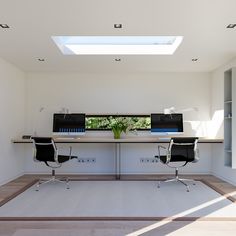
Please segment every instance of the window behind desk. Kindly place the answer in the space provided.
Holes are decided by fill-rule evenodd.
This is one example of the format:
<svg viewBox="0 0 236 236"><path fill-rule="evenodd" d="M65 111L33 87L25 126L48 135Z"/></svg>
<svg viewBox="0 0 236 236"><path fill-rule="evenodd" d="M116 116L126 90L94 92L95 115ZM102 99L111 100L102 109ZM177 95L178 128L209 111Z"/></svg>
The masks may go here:
<svg viewBox="0 0 236 236"><path fill-rule="evenodd" d="M114 119L118 117L123 117L131 120L133 124L133 130L141 130L145 131L146 130L150 130L151 126L151 122L150 115L117 115L112 114L104 115L92 115L94 114L88 115L86 113L86 130L96 130L100 131L105 130L111 130L110 124L112 119Z"/></svg>

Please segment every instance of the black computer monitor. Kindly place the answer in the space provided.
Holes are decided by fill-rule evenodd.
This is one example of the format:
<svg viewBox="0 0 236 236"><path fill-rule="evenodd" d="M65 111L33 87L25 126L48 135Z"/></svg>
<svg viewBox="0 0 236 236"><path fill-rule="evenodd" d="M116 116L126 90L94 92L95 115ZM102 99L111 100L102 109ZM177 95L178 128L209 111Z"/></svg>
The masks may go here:
<svg viewBox="0 0 236 236"><path fill-rule="evenodd" d="M154 134L169 134L183 132L183 116L184 115L175 113L176 114L170 114L154 113L156 114L151 114L151 133Z"/></svg>
<svg viewBox="0 0 236 236"><path fill-rule="evenodd" d="M75 113L65 114L59 113L53 115L53 135L61 135L72 136L83 135L85 132L85 114L83 113Z"/></svg>

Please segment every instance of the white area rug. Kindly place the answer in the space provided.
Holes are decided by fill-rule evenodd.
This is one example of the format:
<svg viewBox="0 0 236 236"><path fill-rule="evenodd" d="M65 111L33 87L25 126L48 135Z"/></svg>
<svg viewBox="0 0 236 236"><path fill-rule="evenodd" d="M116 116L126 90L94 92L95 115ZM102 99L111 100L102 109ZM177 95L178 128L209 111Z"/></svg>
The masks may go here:
<svg viewBox="0 0 236 236"><path fill-rule="evenodd" d="M236 217L236 205L201 182L196 182L196 185L190 185L190 192L186 192L186 187L178 183L162 183L158 190L156 181L71 181L69 190L65 188L65 185L58 183L52 183L41 186L40 191L35 192L35 185L24 192L1 207L0 208L0 217L94 217L172 217Z"/></svg>

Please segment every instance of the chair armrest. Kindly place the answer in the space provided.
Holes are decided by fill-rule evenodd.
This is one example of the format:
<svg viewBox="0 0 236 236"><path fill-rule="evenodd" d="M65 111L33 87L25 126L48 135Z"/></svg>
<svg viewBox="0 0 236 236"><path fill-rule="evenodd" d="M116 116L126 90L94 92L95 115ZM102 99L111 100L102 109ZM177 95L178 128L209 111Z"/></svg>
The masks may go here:
<svg viewBox="0 0 236 236"><path fill-rule="evenodd" d="M33 156L33 160L36 162L40 162L36 159L36 148L34 146L32 149Z"/></svg>
<svg viewBox="0 0 236 236"><path fill-rule="evenodd" d="M70 146L69 149L69 160L74 159L79 157L77 156L73 156L72 153L72 146Z"/></svg>
<svg viewBox="0 0 236 236"><path fill-rule="evenodd" d="M193 161L191 162L195 163L199 161L199 150L197 147L194 151L195 153L195 157Z"/></svg>
<svg viewBox="0 0 236 236"><path fill-rule="evenodd" d="M69 159L71 159L72 150L72 146L70 146L69 149Z"/></svg>
<svg viewBox="0 0 236 236"><path fill-rule="evenodd" d="M161 145L158 145L158 158L160 158L161 154L161 149L162 149L166 151L166 156L167 154L167 148Z"/></svg>

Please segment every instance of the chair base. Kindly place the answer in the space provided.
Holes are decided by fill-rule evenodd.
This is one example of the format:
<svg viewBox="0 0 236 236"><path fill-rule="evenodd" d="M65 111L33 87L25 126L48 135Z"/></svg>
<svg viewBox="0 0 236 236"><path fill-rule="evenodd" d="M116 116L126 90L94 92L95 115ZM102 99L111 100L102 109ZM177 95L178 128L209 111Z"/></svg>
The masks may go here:
<svg viewBox="0 0 236 236"><path fill-rule="evenodd" d="M188 193L190 191L189 186L188 184L183 181L190 181L194 182L194 180L192 179L188 179L176 178L172 178L174 179L170 179L163 181L158 181L158 188L160 188L160 183L163 182L179 182L186 186L186 189ZM195 185L195 183L192 184Z"/></svg>
<svg viewBox="0 0 236 236"><path fill-rule="evenodd" d="M49 178L39 179L39 180L36 186L36 191L39 191L40 186L44 184L46 184L52 182L57 182L61 183L66 184L66 189L70 189L69 183L69 179L67 177L61 178L56 178L55 174L55 170L52 170L52 174L51 178Z"/></svg>
<svg viewBox="0 0 236 236"><path fill-rule="evenodd" d="M165 183L170 182L178 182L186 186L186 189L188 193L190 191L189 186L187 183L184 182L189 181L193 182L193 186L194 184L195 186L194 179L189 179L179 178L178 172L178 168L175 168L175 178L164 180L166 181L158 181L158 188L160 188L160 183L163 182L167 182Z"/></svg>

